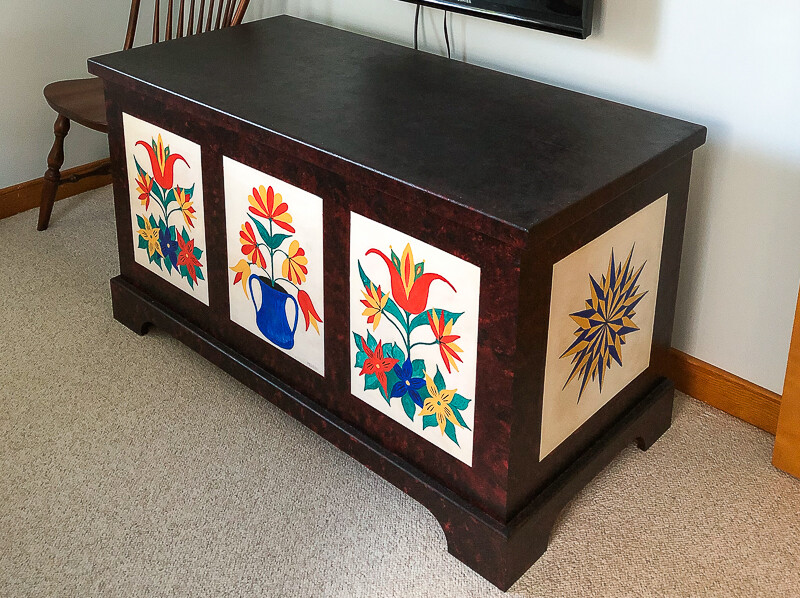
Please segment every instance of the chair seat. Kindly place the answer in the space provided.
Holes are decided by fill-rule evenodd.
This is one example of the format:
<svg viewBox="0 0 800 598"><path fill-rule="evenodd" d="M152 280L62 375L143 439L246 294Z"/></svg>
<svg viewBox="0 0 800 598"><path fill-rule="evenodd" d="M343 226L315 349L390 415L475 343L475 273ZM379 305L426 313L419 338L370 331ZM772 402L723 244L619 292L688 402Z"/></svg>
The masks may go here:
<svg viewBox="0 0 800 598"><path fill-rule="evenodd" d="M58 113L82 125L101 132L108 132L103 85L102 80L93 77L86 79L81 79L57 81L46 86L43 91L45 98L50 106Z"/></svg>

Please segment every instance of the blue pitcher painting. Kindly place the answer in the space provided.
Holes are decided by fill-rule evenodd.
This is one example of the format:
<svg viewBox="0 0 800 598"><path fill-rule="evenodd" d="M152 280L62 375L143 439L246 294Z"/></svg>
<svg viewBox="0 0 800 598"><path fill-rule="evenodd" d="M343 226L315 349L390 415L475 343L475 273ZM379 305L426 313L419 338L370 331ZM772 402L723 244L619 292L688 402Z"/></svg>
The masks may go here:
<svg viewBox="0 0 800 598"><path fill-rule="evenodd" d="M278 347L288 350L294 348L299 315L303 314L306 332L312 325L319 335L319 325L322 321L308 293L301 289L308 275L308 259L298 240L292 238L296 233L287 204L279 193L275 192L272 186L262 186L253 189L248 198L249 205L245 220L241 225L239 233L240 250L244 258L230 268L235 274L232 285L240 285L245 296L251 300L257 329L266 339ZM257 287L260 292L254 292Z"/></svg>
<svg viewBox="0 0 800 598"><path fill-rule="evenodd" d="M291 349L294 345L294 338L298 322L299 310L298 304L295 298L277 285L273 287L270 281L264 277L253 274L248 279L251 300L256 311L256 325L263 335L274 344L284 349ZM290 299L294 306L294 322L290 327L286 307ZM253 280L260 283L261 306L257 305L256 296L253 292Z"/></svg>

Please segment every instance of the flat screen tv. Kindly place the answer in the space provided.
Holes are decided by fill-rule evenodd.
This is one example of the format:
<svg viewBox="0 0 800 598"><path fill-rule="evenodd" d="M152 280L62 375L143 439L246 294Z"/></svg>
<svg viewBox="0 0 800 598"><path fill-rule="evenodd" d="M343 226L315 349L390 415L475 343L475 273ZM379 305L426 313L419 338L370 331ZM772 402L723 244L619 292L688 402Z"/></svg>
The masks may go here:
<svg viewBox="0 0 800 598"><path fill-rule="evenodd" d="M411 3L519 25L583 39L591 33L593 0L404 0Z"/></svg>

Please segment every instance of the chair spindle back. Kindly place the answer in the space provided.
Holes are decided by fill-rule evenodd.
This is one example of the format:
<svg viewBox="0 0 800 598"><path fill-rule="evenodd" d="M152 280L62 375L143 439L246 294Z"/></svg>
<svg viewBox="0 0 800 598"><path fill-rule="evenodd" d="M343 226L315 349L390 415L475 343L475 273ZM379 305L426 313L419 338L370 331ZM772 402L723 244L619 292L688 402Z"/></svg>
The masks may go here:
<svg viewBox="0 0 800 598"><path fill-rule="evenodd" d="M161 0L154 0L154 15L152 33L152 43L193 35L240 24L251 0L165 0L167 4L163 40L160 34L161 26ZM141 0L132 0L125 42L123 50L127 50L133 47L139 16Z"/></svg>

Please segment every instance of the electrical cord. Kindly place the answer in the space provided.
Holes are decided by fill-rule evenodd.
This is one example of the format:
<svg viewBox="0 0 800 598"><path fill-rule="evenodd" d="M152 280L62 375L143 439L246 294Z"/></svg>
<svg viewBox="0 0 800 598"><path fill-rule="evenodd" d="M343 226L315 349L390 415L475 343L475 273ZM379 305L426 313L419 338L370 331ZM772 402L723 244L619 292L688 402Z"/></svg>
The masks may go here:
<svg viewBox="0 0 800 598"><path fill-rule="evenodd" d="M419 23L422 5L418 3L416 9L415 19L414 26L414 49L418 51L418 41Z"/></svg>
<svg viewBox="0 0 800 598"><path fill-rule="evenodd" d="M446 9L444 12L444 34L447 50L447 56L449 60L451 57L451 51L449 38L448 31L448 24L447 22L448 12Z"/></svg>

